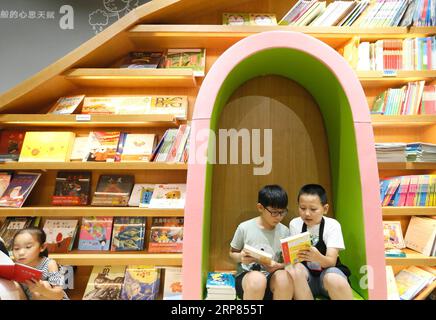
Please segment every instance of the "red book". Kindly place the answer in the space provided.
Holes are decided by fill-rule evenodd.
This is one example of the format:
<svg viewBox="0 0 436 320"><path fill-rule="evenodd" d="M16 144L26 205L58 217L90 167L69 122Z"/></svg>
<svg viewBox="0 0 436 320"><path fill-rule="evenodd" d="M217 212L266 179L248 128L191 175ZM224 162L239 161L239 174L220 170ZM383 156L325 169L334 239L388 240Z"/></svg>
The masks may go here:
<svg viewBox="0 0 436 320"><path fill-rule="evenodd" d="M35 279L40 280L42 276L42 271L26 265L15 263L4 253L0 251L0 278L2 278L19 282L24 282L27 280Z"/></svg>
<svg viewBox="0 0 436 320"><path fill-rule="evenodd" d="M20 154L23 142L25 135L25 131L15 130L3 130L0 134L0 160L5 161L17 161Z"/></svg>

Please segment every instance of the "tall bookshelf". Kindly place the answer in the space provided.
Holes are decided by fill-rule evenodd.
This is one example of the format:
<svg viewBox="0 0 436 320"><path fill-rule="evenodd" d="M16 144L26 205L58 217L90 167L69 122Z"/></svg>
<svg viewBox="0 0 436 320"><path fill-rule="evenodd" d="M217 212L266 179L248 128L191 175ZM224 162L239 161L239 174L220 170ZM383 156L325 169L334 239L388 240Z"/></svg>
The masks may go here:
<svg viewBox="0 0 436 320"><path fill-rule="evenodd" d="M50 104L61 96L74 94L97 95L137 94L158 95L187 95L189 104L188 121L193 119L195 102L203 83L203 78L194 77L191 70L122 70L110 68L111 63L133 50L153 50L171 48L206 48L206 72L233 45L249 36L268 31L294 31L313 36L338 51L358 35L364 41L392 38L417 37L436 34L435 28L375 28L369 29L332 27L324 28L281 26L221 26L222 12L274 12L279 20L297 1L279 0L249 0L241 1L217 0L212 3L198 0L155 0L139 7L81 46L47 68L0 96L0 124L2 128L18 127L31 130L72 130L78 133L88 131L92 128L127 128L138 132L163 134L165 129L179 125L179 121L166 117L92 116L92 121L78 122L74 116L55 116L45 114ZM91 164L74 163L56 164L13 163L0 165L1 170L24 170L43 171L43 175L23 208L17 209L0 209L0 219L9 216L76 217L88 215L104 216L147 216L149 224L152 216L187 216L191 214L188 210L152 210L136 208L56 208L49 205L57 170L92 170L93 192L99 175L105 173L135 174L135 182L164 183L191 183L188 178L190 166L183 164L137 163ZM229 228L253 214L250 207L255 198L256 184L242 191L243 202L231 198L233 192L242 192L237 187L229 188L230 194L225 193L225 169L218 166L213 169L216 178L208 190L216 195L205 204L216 213L212 218L219 222L211 227L211 239L202 245L210 254L208 264L211 269L230 269L228 254L229 235L234 231ZM89 276L91 266L105 264L131 264L182 265L182 255L150 255L146 251L129 254L104 253L100 254L75 252L53 256L58 262L78 266L76 277L77 289L73 298L80 298ZM246 99L247 93L259 93L270 100L285 93L275 91L275 84L282 88L293 87L291 97L303 97L303 103L314 112L305 121L315 121L322 127L323 118L317 109L317 102L300 85L276 76L268 76L263 79L255 79L245 86L241 85L229 99L226 108L239 98ZM436 136L436 119L414 116L410 117L373 117L374 134L377 142L406 137L413 131L418 139L423 133L429 139ZM434 83L436 71L410 71L387 78L377 72L358 72L369 106L379 92L389 87L419 79ZM399 172L436 172L434 165L415 165L408 169L397 164L386 164L379 167L381 176L393 175ZM320 167L312 157L307 163L326 173L310 177L325 184L330 195L334 189L328 161ZM250 111L246 106L251 102L247 100L223 116L219 127L227 127L234 120ZM295 201L296 190L308 178L300 173L295 178L289 177L282 182L290 194L290 207ZM289 118L289 114L270 110L272 118L297 124L299 119ZM323 154L328 158L328 143L322 130L313 136L319 138ZM245 214L235 216L233 210L220 216L216 212L233 206ZM234 170L233 175L243 182L248 170ZM391 209L383 209L383 217L397 213ZM411 216L397 211L398 215L408 220ZM250 125L265 119L258 115ZM188 260L191 252L184 252L183 261ZM288 170L289 166L278 164L280 170ZM226 197L220 208L219 199L222 195ZM433 214L432 209L426 209L422 214ZM264 91L265 81L272 84ZM258 179L257 184L263 184L267 180ZM310 152L310 144L302 152ZM291 163L298 163L298 158ZM293 167L298 172L298 165Z"/></svg>

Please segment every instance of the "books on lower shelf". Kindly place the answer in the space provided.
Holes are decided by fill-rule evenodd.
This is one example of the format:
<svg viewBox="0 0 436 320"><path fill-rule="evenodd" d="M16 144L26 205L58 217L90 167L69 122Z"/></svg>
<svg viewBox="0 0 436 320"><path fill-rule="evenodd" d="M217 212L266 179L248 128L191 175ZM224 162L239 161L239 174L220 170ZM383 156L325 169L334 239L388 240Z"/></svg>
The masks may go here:
<svg viewBox="0 0 436 320"><path fill-rule="evenodd" d="M126 266L94 266L87 284L83 298L83 300L121 300L121 292L124 281Z"/></svg>
<svg viewBox="0 0 436 320"><path fill-rule="evenodd" d="M121 298L123 300L156 300L159 293L160 277L160 270L153 266L131 265L126 268L123 286L122 285Z"/></svg>
<svg viewBox="0 0 436 320"><path fill-rule="evenodd" d="M0 278L6 279L23 283L28 280L36 279L34 280L40 280L42 276L42 271L26 265L22 264L16 263L7 255L0 250Z"/></svg>
<svg viewBox="0 0 436 320"><path fill-rule="evenodd" d="M94 195L92 199L91 205L96 206L127 206L129 199L134 183L134 175L100 175L98 183Z"/></svg>
<svg viewBox="0 0 436 320"><path fill-rule="evenodd" d="M18 208L22 207L27 198L32 190L36 184L41 175L40 173L35 173L19 172L13 174L11 179L9 183L0 198L0 207L13 207ZM7 177L2 176L2 189L6 185Z"/></svg>
<svg viewBox="0 0 436 320"><path fill-rule="evenodd" d="M207 295L206 300L236 300L235 278L232 273L222 272L209 272L207 278L206 283Z"/></svg>
<svg viewBox="0 0 436 320"><path fill-rule="evenodd" d="M421 267L411 266L407 268L402 270L395 276L395 280L398 290L399 295L401 300L411 300L414 298L424 289L436 279L436 272L434 268L426 267Z"/></svg>
<svg viewBox="0 0 436 320"><path fill-rule="evenodd" d="M7 217L2 225L0 229L0 238L2 238L8 251L12 252L12 242L15 235L19 230L34 226L35 227L39 226L40 218L32 217Z"/></svg>
<svg viewBox="0 0 436 320"><path fill-rule="evenodd" d="M182 278L182 267L164 267L164 279L163 296L163 300L182 300L183 285Z"/></svg>
<svg viewBox="0 0 436 320"><path fill-rule="evenodd" d="M108 251L110 248L110 244L112 232L113 217L83 217L81 225L78 246L78 250L87 250Z"/></svg>
<svg viewBox="0 0 436 320"><path fill-rule="evenodd" d="M407 229L404 240L407 247L421 253L426 256L436 256L436 218L412 216Z"/></svg>
<svg viewBox="0 0 436 320"><path fill-rule="evenodd" d="M72 250L75 238L78 228L78 220L73 219L67 220L47 219L44 224L43 229L46 234L46 239L47 249L49 253L66 253Z"/></svg>
<svg viewBox="0 0 436 320"><path fill-rule="evenodd" d="M302 233L282 239L280 240L284 262L285 264L289 264L293 265L300 262L302 261L298 258L298 254L300 250L308 250L311 246L311 240L310 233L306 231Z"/></svg>
<svg viewBox="0 0 436 320"><path fill-rule="evenodd" d="M72 206L87 205L89 202L89 195L91 187L91 172L79 172L61 171L57 174L54 193L52 197L52 205L68 206Z"/></svg>
<svg viewBox="0 0 436 320"><path fill-rule="evenodd" d="M111 251L139 251L144 249L145 238L146 228L146 217L115 217L113 222L113 226L111 247Z"/></svg>
<svg viewBox="0 0 436 320"><path fill-rule="evenodd" d="M184 218L158 218L154 217L152 221L152 225L150 229L150 239L148 248L148 252L153 253L179 253L183 251L183 228Z"/></svg>

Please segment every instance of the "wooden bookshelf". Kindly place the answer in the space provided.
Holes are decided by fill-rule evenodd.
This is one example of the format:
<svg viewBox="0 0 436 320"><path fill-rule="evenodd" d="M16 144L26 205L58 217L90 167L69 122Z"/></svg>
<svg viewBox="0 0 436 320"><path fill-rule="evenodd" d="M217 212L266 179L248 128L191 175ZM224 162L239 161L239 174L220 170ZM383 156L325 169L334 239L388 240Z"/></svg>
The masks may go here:
<svg viewBox="0 0 436 320"><path fill-rule="evenodd" d="M431 163L423 162L378 162L378 166L379 170L436 170L436 162L429 162Z"/></svg>
<svg viewBox="0 0 436 320"><path fill-rule="evenodd" d="M436 125L436 115L371 115L371 118L373 127L400 127L398 126L407 127L421 127L433 125Z"/></svg>
<svg viewBox="0 0 436 320"><path fill-rule="evenodd" d="M398 70L396 72L396 76L385 76L382 71L355 71L360 80L364 88L381 87L393 87L400 86L412 81L416 81L423 80L427 82L427 83L433 81L436 77L436 70L416 71L406 71Z"/></svg>
<svg viewBox="0 0 436 320"><path fill-rule="evenodd" d="M168 266L182 266L182 254L176 253L173 254L163 253L150 254L143 251L133 252L109 252L111 251L97 253L94 251L85 251L73 250L72 252L63 254L50 254L49 257L55 260L60 264L78 266L93 266L100 265L98 266L111 265L145 265Z"/></svg>
<svg viewBox="0 0 436 320"><path fill-rule="evenodd" d="M418 216L435 215L436 213L436 207L382 207L382 213L384 217L393 216Z"/></svg>
<svg viewBox="0 0 436 320"><path fill-rule="evenodd" d="M65 79L70 81L76 85L83 87L115 87L117 88L128 87L132 88L137 87L194 87L197 85L196 78L194 77L192 69L167 69L163 68L157 69L138 69L116 68L80 68L76 69L70 69L63 74Z"/></svg>
<svg viewBox="0 0 436 320"><path fill-rule="evenodd" d="M0 163L0 170L169 170L187 170L188 166L186 163L143 162L39 162L6 162L4 163Z"/></svg>
<svg viewBox="0 0 436 320"><path fill-rule="evenodd" d="M153 217L184 217L184 209L156 209L132 207L105 207L83 206L71 207L65 206L41 206L39 207L6 208L0 208L0 215L5 216L30 216L53 217L58 217L69 216L73 217L94 216L120 216Z"/></svg>
<svg viewBox="0 0 436 320"><path fill-rule="evenodd" d="M386 257L386 264L389 265L394 265L409 266L413 265L422 266L436 266L436 257L429 257L417 252L410 249L404 249L402 250L406 253L406 257Z"/></svg>
<svg viewBox="0 0 436 320"><path fill-rule="evenodd" d="M436 280L434 280L434 281L422 290L413 300L425 300L436 288Z"/></svg>
<svg viewBox="0 0 436 320"><path fill-rule="evenodd" d="M179 121L172 115L90 115L74 114L68 115L46 114L0 114L0 124L3 126L14 127L18 126L35 127L84 127L88 128L101 127L114 127L118 128L129 127L176 127L179 125Z"/></svg>

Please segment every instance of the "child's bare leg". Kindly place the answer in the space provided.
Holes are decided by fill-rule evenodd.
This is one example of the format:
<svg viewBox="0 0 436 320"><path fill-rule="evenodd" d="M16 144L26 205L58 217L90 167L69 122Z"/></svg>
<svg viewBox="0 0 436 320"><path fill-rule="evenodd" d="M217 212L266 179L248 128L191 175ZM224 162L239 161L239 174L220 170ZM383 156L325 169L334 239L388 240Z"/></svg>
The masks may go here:
<svg viewBox="0 0 436 320"><path fill-rule="evenodd" d="M284 270L277 270L271 277L270 284L270 288L273 294L273 300L292 300L293 294L293 282L292 278L290 274Z"/></svg>
<svg viewBox="0 0 436 320"><path fill-rule="evenodd" d="M287 270L290 274L293 280L294 288L294 300L312 300L314 299L308 283L309 272L303 264L299 263L293 266L287 267Z"/></svg>
<svg viewBox="0 0 436 320"><path fill-rule="evenodd" d="M338 274L332 273L327 273L323 279L323 285L328 293L331 300L353 300L352 290L349 284L346 279L342 276Z"/></svg>
<svg viewBox="0 0 436 320"><path fill-rule="evenodd" d="M262 273L258 271L249 271L243 278L242 283L242 287L244 292L243 297L244 300L263 300L267 283L266 276Z"/></svg>

